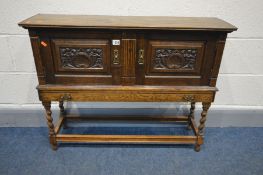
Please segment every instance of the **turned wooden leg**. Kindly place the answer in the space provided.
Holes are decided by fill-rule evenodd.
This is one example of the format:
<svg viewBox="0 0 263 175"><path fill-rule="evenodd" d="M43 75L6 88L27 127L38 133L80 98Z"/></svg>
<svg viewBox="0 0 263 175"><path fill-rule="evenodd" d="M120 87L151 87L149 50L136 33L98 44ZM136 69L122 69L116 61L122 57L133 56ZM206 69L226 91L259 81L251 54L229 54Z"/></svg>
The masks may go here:
<svg viewBox="0 0 263 175"><path fill-rule="evenodd" d="M208 110L211 105L211 103L204 102L202 103L203 109L201 113L200 126L199 124L198 131L198 137L197 141L198 140L195 146L195 151L198 151L196 152L200 151L200 147L203 141L203 137L204 133L205 123L207 115Z"/></svg>
<svg viewBox="0 0 263 175"><path fill-rule="evenodd" d="M204 135L205 122L206 120L208 110L211 105L211 103L202 103L203 107L203 110L201 114L200 124L198 128L198 134L202 136Z"/></svg>
<svg viewBox="0 0 263 175"><path fill-rule="evenodd" d="M65 114L64 101L62 100L60 100L59 103L60 113L61 113L60 117L66 117L64 116ZM67 123L66 118L64 118L63 123L63 128L66 129L67 127Z"/></svg>
<svg viewBox="0 0 263 175"><path fill-rule="evenodd" d="M65 110L64 107L64 103L61 99L61 101L59 101L59 106L61 114L62 112L63 114Z"/></svg>
<svg viewBox="0 0 263 175"><path fill-rule="evenodd" d="M190 111L188 116L188 120L187 129L189 129L190 131L191 127L191 118L194 119L194 114L195 106L195 102L191 102L191 106Z"/></svg>
<svg viewBox="0 0 263 175"><path fill-rule="evenodd" d="M53 123L53 119L51 115L52 114L51 107L51 103L50 101L48 102L42 102L43 105L45 109L46 113L46 117L47 123L49 130L49 137L50 143L52 147L53 150L56 150L57 148L56 136Z"/></svg>

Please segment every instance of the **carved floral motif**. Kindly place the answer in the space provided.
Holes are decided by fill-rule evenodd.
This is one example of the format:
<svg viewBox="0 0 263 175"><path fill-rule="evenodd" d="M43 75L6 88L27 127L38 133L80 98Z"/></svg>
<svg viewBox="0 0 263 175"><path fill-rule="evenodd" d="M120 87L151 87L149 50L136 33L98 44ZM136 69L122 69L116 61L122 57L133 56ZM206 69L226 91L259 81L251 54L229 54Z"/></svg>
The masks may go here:
<svg viewBox="0 0 263 175"><path fill-rule="evenodd" d="M103 50L100 48L71 48L67 47L65 48L60 48L61 62L61 66L64 68L76 68L80 69L91 68L97 69L98 67L99 69L103 68Z"/></svg>
<svg viewBox="0 0 263 175"><path fill-rule="evenodd" d="M196 61L197 57L197 50L195 49L166 49L160 48L162 49L155 49L155 56L153 59L153 68L156 69L174 69L185 70L183 69L190 70L194 70L195 68Z"/></svg>

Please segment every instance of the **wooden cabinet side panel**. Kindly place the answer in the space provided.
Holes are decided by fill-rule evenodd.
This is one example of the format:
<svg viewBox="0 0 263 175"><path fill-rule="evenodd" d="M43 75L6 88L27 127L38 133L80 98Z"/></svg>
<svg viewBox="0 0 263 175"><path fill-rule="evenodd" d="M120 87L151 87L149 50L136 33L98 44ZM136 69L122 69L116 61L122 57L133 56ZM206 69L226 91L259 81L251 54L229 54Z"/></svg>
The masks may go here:
<svg viewBox="0 0 263 175"><path fill-rule="evenodd" d="M53 60L51 47L51 43L49 38L45 36L41 36L43 37L40 37L41 41L40 47L40 51L42 58L43 64L45 67L46 83L56 83L55 79L55 75L54 66Z"/></svg>
<svg viewBox="0 0 263 175"><path fill-rule="evenodd" d="M219 72L219 70L221 63L224 49L225 45L225 41L226 41L227 34L222 34L216 44L216 50L215 55L214 62L213 66L210 80L210 84L208 85L212 86L216 86L216 83Z"/></svg>
<svg viewBox="0 0 263 175"><path fill-rule="evenodd" d="M201 81L200 85L209 85L210 80L213 66L214 61L215 57L216 41L216 36L214 35L209 35L209 39L208 37L205 50L205 53L202 65L203 65L201 71Z"/></svg>
<svg viewBox="0 0 263 175"><path fill-rule="evenodd" d="M31 45L33 53L34 60L37 74L38 78L39 84L46 84L45 73L45 69L42 62L40 51L40 42L39 37L35 36L31 36L33 37L30 37Z"/></svg>

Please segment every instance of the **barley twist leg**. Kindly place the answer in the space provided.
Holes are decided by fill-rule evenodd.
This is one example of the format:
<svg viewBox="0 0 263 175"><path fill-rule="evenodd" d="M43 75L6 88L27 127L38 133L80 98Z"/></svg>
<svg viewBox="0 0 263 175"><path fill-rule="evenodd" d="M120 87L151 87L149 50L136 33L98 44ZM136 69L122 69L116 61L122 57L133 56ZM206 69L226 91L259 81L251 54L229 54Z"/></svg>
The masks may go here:
<svg viewBox="0 0 263 175"><path fill-rule="evenodd" d="M64 107L64 103L62 99L60 102L59 100L59 106L61 114L62 112L63 114L65 110Z"/></svg>
<svg viewBox="0 0 263 175"><path fill-rule="evenodd" d="M53 150L56 150L57 148L56 136L53 123L53 119L51 115L52 115L51 107L51 103L50 101L48 102L42 102L43 105L45 109L46 113L46 117L47 123L49 130L49 137L50 143L52 147Z"/></svg>
<svg viewBox="0 0 263 175"><path fill-rule="evenodd" d="M202 140L203 139L205 124L208 110L211 105L211 103L205 102L202 103L203 109L201 115L200 124L198 128L198 137L202 138L199 140ZM195 146L195 149L197 152L201 150L200 149L201 143L199 142L197 142Z"/></svg>
<svg viewBox="0 0 263 175"><path fill-rule="evenodd" d="M190 131L191 127L191 119L194 119L194 114L195 106L195 102L191 102L191 106L189 115L188 116L188 120L187 129L189 129Z"/></svg>
<svg viewBox="0 0 263 175"><path fill-rule="evenodd" d="M64 102L65 101L61 100L59 102L60 113L60 117L65 117L65 113L66 113L64 106ZM64 118L63 123L63 128L66 129L67 127L67 123L66 118Z"/></svg>

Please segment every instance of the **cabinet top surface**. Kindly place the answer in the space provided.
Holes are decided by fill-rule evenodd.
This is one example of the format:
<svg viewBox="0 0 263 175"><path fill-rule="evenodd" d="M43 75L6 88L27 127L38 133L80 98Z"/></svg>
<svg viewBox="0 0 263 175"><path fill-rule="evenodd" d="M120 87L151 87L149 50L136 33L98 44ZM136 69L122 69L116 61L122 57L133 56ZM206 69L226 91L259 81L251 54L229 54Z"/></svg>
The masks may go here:
<svg viewBox="0 0 263 175"><path fill-rule="evenodd" d="M19 26L26 28L89 28L112 29L142 29L177 30L188 30L211 31L222 31L231 32L238 29L236 27L222 20L217 18L207 17L182 17L160 16L107 16L85 15L65 15L43 14L38 14L19 23Z"/></svg>

